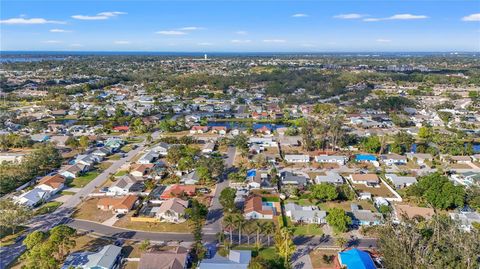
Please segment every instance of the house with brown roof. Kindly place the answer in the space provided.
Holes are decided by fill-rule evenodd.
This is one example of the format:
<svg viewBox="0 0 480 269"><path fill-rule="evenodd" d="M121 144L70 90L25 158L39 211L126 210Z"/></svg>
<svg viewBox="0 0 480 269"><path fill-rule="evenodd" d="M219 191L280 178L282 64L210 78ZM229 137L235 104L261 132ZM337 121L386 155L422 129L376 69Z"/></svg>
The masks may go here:
<svg viewBox="0 0 480 269"><path fill-rule="evenodd" d="M274 202L266 202L262 201L262 197L253 195L249 197L245 202L244 209L244 215L245 219L272 219L276 214L276 208Z"/></svg>
<svg viewBox="0 0 480 269"><path fill-rule="evenodd" d="M167 187L160 196L161 199L168 199L178 197L182 195L183 194L188 196L192 196L195 195L196 191L196 186L194 185L183 185L175 184Z"/></svg>
<svg viewBox="0 0 480 269"><path fill-rule="evenodd" d="M97 208L98 208L104 211L112 211L115 213L120 214L124 214L129 212L133 207L138 198L136 196L132 195L122 197L118 198L101 198L97 203Z"/></svg>
<svg viewBox="0 0 480 269"><path fill-rule="evenodd" d="M59 174L54 174L56 175L46 176L41 179L40 180L38 186L36 187L49 192L51 196L52 195L64 188L65 184L65 178Z"/></svg>
<svg viewBox="0 0 480 269"><path fill-rule="evenodd" d="M133 164L132 166L131 164L130 174L135 177L143 177L147 175L154 166L154 164Z"/></svg>
<svg viewBox="0 0 480 269"><path fill-rule="evenodd" d="M161 251L153 251L145 253L141 255L138 267L140 269L186 269L187 267L188 250L183 247L179 246L172 249Z"/></svg>
<svg viewBox="0 0 480 269"><path fill-rule="evenodd" d="M228 130L226 126L213 126L211 131L213 132L211 133L217 134L224 135L226 134Z"/></svg>
<svg viewBox="0 0 480 269"><path fill-rule="evenodd" d="M435 213L433 209L431 208L420 207L407 205L406 204L400 205L402 204L398 204L394 206L395 212L395 219L398 220L402 219L405 216L409 218L420 217L427 219L427 220L432 218L432 217Z"/></svg>
<svg viewBox="0 0 480 269"><path fill-rule="evenodd" d="M368 187L378 187L380 183L380 180L376 174L351 174L349 177L349 178L353 184L363 184L367 186Z"/></svg>
<svg viewBox="0 0 480 269"><path fill-rule="evenodd" d="M160 221L165 222L180 223L186 221L185 209L188 207L188 201L183 200L179 198L174 198L166 200L162 203L160 207L157 207L151 210L155 213L155 217L159 219Z"/></svg>
<svg viewBox="0 0 480 269"><path fill-rule="evenodd" d="M208 126L202 126L196 125L191 127L190 132L192 134L202 134L208 132L209 128Z"/></svg>

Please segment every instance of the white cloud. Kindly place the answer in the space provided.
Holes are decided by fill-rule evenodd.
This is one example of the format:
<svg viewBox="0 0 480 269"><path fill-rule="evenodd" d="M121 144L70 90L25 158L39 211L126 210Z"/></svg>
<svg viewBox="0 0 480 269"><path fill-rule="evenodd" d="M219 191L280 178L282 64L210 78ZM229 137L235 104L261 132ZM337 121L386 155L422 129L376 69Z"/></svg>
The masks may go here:
<svg viewBox="0 0 480 269"><path fill-rule="evenodd" d="M263 41L263 42L268 43L284 43L287 41L283 39L266 39L264 40Z"/></svg>
<svg viewBox="0 0 480 269"><path fill-rule="evenodd" d="M380 39L376 39L376 42L384 43L388 43L392 41L390 39L378 38Z"/></svg>
<svg viewBox="0 0 480 269"><path fill-rule="evenodd" d="M95 15L75 15L71 16L72 18L80 20L106 20L110 18L115 17L119 15L128 14L125 12L113 11L110 11L106 12L101 12Z"/></svg>
<svg viewBox="0 0 480 269"><path fill-rule="evenodd" d="M171 30L161 30L163 31L159 31L155 32L158 34L165 35L183 35L187 34L187 33L183 31Z"/></svg>
<svg viewBox="0 0 480 269"><path fill-rule="evenodd" d="M73 31L61 29L54 28L56 29L50 29L49 32L56 33L68 33Z"/></svg>
<svg viewBox="0 0 480 269"><path fill-rule="evenodd" d="M206 29L204 27L190 26L188 27L183 27L178 29L178 30L183 31L189 31L202 30Z"/></svg>
<svg viewBox="0 0 480 269"><path fill-rule="evenodd" d="M65 22L52 20L48 20L43 18L25 18L19 17L21 18L12 18L4 20L0 20L0 24L19 25L24 25L43 24L65 24Z"/></svg>
<svg viewBox="0 0 480 269"><path fill-rule="evenodd" d="M74 43L69 45L71 46L69 47L83 47L83 45L78 43Z"/></svg>
<svg viewBox="0 0 480 269"><path fill-rule="evenodd" d="M43 43L52 44L57 44L62 43L62 41L56 40L45 40L47 41L43 41Z"/></svg>
<svg viewBox="0 0 480 269"><path fill-rule="evenodd" d="M349 13L347 14L343 14L335 15L334 18L339 19L360 19L365 17L368 15L353 13Z"/></svg>
<svg viewBox="0 0 480 269"><path fill-rule="evenodd" d="M214 43L206 42L199 42L201 43L197 43L197 45L202 46L212 46L213 44Z"/></svg>
<svg viewBox="0 0 480 269"><path fill-rule="evenodd" d="M462 21L480 21L480 13L476 13L474 14L473 14L466 16L462 18Z"/></svg>
<svg viewBox="0 0 480 269"><path fill-rule="evenodd" d="M247 31L239 30L241 31L236 31L235 34L242 35L246 35L249 33Z"/></svg>
<svg viewBox="0 0 480 269"><path fill-rule="evenodd" d="M318 47L314 44L309 43L305 43L300 45L303 47L308 48Z"/></svg>
<svg viewBox="0 0 480 269"><path fill-rule="evenodd" d="M230 41L232 42L230 43L242 44L249 43L253 42L251 40L247 39L242 40L240 39L235 39Z"/></svg>
<svg viewBox="0 0 480 269"><path fill-rule="evenodd" d="M114 44L121 45L131 44L131 43L130 41L122 40L117 40L119 41L114 41Z"/></svg>
<svg viewBox="0 0 480 269"><path fill-rule="evenodd" d="M298 14L293 14L292 17L297 18L308 17L309 15L302 13L296 13Z"/></svg>
<svg viewBox="0 0 480 269"><path fill-rule="evenodd" d="M424 15L403 14L396 14L389 17L383 18L367 18L363 20L367 22L372 22L390 20L414 20L425 19L429 18L428 16Z"/></svg>

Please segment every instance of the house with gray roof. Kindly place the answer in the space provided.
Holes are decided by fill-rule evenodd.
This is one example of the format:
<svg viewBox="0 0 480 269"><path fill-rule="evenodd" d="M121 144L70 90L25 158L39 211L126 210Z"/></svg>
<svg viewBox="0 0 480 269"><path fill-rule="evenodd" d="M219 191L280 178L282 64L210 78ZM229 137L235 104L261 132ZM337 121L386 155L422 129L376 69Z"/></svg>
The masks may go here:
<svg viewBox="0 0 480 269"><path fill-rule="evenodd" d="M382 215L380 213L376 213L369 210L362 209L361 210L357 204L352 203L351 206L351 212L352 222L354 225L367 226L377 225L381 224L382 219Z"/></svg>
<svg viewBox="0 0 480 269"><path fill-rule="evenodd" d="M233 269L247 269L251 259L251 250L230 250L228 257L223 257L217 254L211 259L205 259L201 261L198 267L200 269L226 269L224 268Z"/></svg>
<svg viewBox="0 0 480 269"><path fill-rule="evenodd" d="M291 163L308 163L310 160L310 156L308 155L285 155L284 159L285 159L286 162Z"/></svg>
<svg viewBox="0 0 480 269"><path fill-rule="evenodd" d="M319 163L336 163L339 165L345 165L348 160L348 157L344 156L336 155L338 156L333 155L329 156L330 155L318 155L320 156L315 156L315 161Z"/></svg>
<svg viewBox="0 0 480 269"><path fill-rule="evenodd" d="M301 206L297 204L293 203L289 203L285 205L285 212L288 217L290 217L293 222L302 223L310 223L319 224L326 223L326 211L321 211L315 206Z"/></svg>
<svg viewBox="0 0 480 269"><path fill-rule="evenodd" d="M452 219L458 221L462 229L468 232L472 230L473 225L471 224L475 223L480 224L480 214L477 212L460 212L458 213L451 213L449 214L451 218Z"/></svg>
<svg viewBox="0 0 480 269"><path fill-rule="evenodd" d="M108 194L111 195L126 195L130 193L139 192L143 191L144 187L143 181L141 179L130 174L126 174L114 182L114 184L108 188Z"/></svg>
<svg viewBox="0 0 480 269"><path fill-rule="evenodd" d="M60 268L65 269L73 268L78 269L116 269L120 267L121 261L121 252L122 248L114 245L105 245L100 251L96 252L79 252L70 254L66 259L62 267Z"/></svg>
<svg viewBox="0 0 480 269"><path fill-rule="evenodd" d="M293 185L302 186L306 186L308 181L308 178L305 177L300 175L297 175L293 173L288 171L283 171L285 172L281 172L281 180L282 184L287 185Z"/></svg>
<svg viewBox="0 0 480 269"><path fill-rule="evenodd" d="M399 176L395 174L385 174L385 178L386 178L392 182L396 189L399 189L407 187L416 183L417 183L417 181L415 177L407 176Z"/></svg>
<svg viewBox="0 0 480 269"><path fill-rule="evenodd" d="M335 172L328 171L327 173L326 171L326 175L317 175L315 178L315 183L318 184L324 183L328 183L336 185L340 185L344 183L344 179L343 178L339 173Z"/></svg>

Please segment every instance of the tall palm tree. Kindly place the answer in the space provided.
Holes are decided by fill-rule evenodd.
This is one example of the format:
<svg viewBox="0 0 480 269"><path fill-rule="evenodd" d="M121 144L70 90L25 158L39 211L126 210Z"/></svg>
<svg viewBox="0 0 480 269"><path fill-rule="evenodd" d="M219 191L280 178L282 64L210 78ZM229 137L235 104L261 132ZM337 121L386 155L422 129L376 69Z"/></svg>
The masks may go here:
<svg viewBox="0 0 480 269"><path fill-rule="evenodd" d="M255 221L254 223L254 227L256 231L256 246L259 250L261 244L260 239L260 234L263 233L264 229L265 229L264 226L265 226L262 222L258 221Z"/></svg>
<svg viewBox="0 0 480 269"><path fill-rule="evenodd" d="M254 222L252 221L247 221L243 226L243 231L246 236L247 236L247 245L250 245L250 239L251 235L254 231L254 225L253 227Z"/></svg>
<svg viewBox="0 0 480 269"><path fill-rule="evenodd" d="M231 214L227 214L223 219L223 224L224 228L228 229L229 230L229 234L230 244L232 244L233 238L233 230L236 225L236 221L233 215Z"/></svg>
<svg viewBox="0 0 480 269"><path fill-rule="evenodd" d="M246 221L243 215L241 214L236 214L235 218L235 222L238 229L238 243L240 246L241 242L241 235L243 227Z"/></svg>
<svg viewBox="0 0 480 269"><path fill-rule="evenodd" d="M269 247L270 245L270 243L271 235L274 234L275 230L275 226L273 222L266 222L264 225L263 229L263 233L267 235L267 241Z"/></svg>

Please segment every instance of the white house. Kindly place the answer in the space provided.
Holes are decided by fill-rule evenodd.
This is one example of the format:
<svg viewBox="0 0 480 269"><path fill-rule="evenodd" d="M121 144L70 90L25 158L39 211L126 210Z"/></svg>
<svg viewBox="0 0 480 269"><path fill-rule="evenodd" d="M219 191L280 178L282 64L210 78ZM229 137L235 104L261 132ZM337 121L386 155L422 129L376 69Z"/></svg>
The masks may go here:
<svg viewBox="0 0 480 269"><path fill-rule="evenodd" d="M385 178L389 179L392 182L396 189L399 189L410 186L416 183L417 183L417 181L415 177L405 176L399 176L395 174L385 174Z"/></svg>
<svg viewBox="0 0 480 269"><path fill-rule="evenodd" d="M348 157L344 156L334 155L328 156L330 155L318 155L320 156L315 156L315 161L319 163L336 163L339 165L345 165L348 160Z"/></svg>
<svg viewBox="0 0 480 269"><path fill-rule="evenodd" d="M317 207L313 206L301 206L297 204L293 203L289 203L285 205L285 212L287 216L291 218L293 222L302 223L310 223L319 224L326 223L326 211L320 211Z"/></svg>
<svg viewBox="0 0 480 269"><path fill-rule="evenodd" d="M40 188L35 188L31 190L26 192L25 192L18 196L13 196L13 200L18 203L29 207L33 207L38 204L42 202L47 201L50 197L50 192L42 189Z"/></svg>
<svg viewBox="0 0 480 269"><path fill-rule="evenodd" d="M310 160L310 156L308 155L285 155L284 159L289 163L308 163Z"/></svg>
<svg viewBox="0 0 480 269"><path fill-rule="evenodd" d="M339 173L335 172L328 171L327 173L326 171L326 175L317 175L315 178L316 185L317 184L326 183L330 183L336 185L340 185L344 183L344 179L343 178Z"/></svg>

